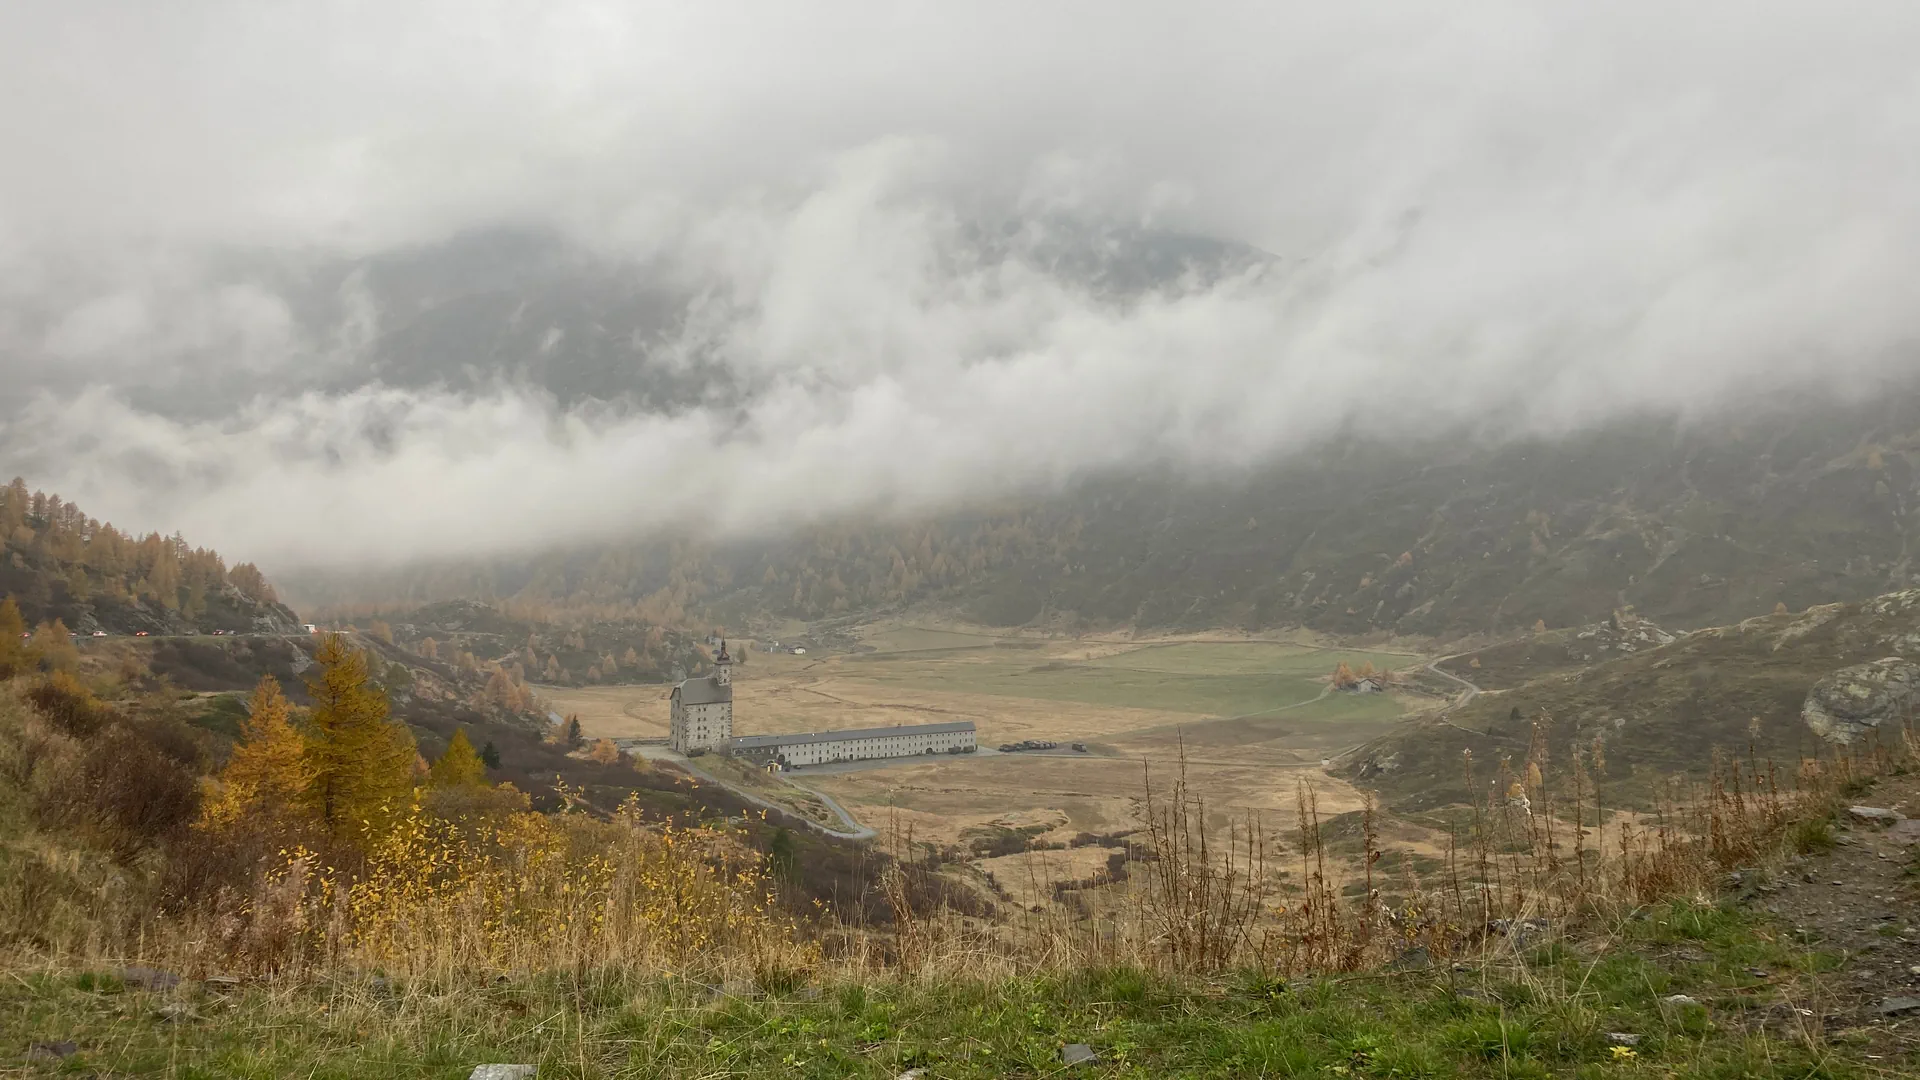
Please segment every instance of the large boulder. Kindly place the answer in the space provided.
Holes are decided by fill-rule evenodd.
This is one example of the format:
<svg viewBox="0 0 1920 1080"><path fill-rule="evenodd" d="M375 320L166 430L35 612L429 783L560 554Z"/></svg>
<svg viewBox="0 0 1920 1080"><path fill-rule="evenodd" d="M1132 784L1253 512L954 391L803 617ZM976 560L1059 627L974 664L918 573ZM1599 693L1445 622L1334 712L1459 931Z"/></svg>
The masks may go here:
<svg viewBox="0 0 1920 1080"><path fill-rule="evenodd" d="M1876 662L1844 668L1830 674L1814 686L1803 707L1802 718L1819 737L1836 744L1850 744L1885 725L1896 730L1915 705L1920 689L1920 664L1898 657L1891 657Z"/></svg>

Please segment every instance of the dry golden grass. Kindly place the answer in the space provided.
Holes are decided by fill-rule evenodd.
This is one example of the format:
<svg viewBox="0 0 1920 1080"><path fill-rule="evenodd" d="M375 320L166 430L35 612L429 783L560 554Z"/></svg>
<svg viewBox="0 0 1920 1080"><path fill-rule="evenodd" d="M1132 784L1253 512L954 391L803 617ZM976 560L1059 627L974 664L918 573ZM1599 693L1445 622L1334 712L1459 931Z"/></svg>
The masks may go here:
<svg viewBox="0 0 1920 1080"><path fill-rule="evenodd" d="M964 831L1015 815L1058 814L1071 830L1098 833L1122 831L1135 827L1144 762L1135 758L1014 754L929 760L884 768L828 775L801 774L805 782L831 795L862 821L881 822L892 809L913 825L917 837L954 843ZM1215 815L1210 825L1223 830L1228 816L1261 815L1287 817L1293 813L1293 791L1300 779L1311 778L1332 814L1359 808L1361 796L1352 786L1309 769L1275 767L1264 762L1188 761L1187 766L1194 787L1205 792ZM1178 751L1147 762L1160 771L1174 766Z"/></svg>

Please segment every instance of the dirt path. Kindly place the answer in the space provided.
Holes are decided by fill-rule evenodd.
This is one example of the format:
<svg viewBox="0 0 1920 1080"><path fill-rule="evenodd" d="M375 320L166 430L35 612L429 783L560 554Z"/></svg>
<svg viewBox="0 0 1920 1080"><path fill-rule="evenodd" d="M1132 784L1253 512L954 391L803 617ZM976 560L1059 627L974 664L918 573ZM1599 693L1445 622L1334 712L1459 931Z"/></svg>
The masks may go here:
<svg viewBox="0 0 1920 1080"><path fill-rule="evenodd" d="M1733 880L1740 901L1773 915L1783 929L1821 951L1841 956L1841 965L1821 981L1833 1001L1825 1022L1831 1029L1860 1028L1909 1052L1920 1050L1920 821L1907 819L1887 827L1843 813L1833 832L1836 845L1830 853L1793 857L1779 874L1741 873ZM1920 816L1920 775L1887 777L1858 799L1860 805Z"/></svg>

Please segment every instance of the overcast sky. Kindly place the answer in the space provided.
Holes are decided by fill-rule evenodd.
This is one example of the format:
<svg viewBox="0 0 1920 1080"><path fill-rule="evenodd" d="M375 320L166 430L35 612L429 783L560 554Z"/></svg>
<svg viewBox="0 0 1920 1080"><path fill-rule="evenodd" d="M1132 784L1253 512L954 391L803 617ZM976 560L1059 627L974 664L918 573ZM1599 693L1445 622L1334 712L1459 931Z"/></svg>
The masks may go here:
<svg viewBox="0 0 1920 1080"><path fill-rule="evenodd" d="M1553 433L1642 412L1690 414L1769 389L1861 395L1915 368L1920 311L1920 4L1886 3L1186 3L588 4L568 0L265 4L62 1L0 5L0 376L0 466L131 528L162 528L268 564L473 552L638 533L680 514L741 530L843 511L930 509L1011 490L1044 491L1089 470L1173 459L1200 467L1270 461L1350 424L1388 438L1501 416L1503 430ZM702 306L674 327L675 348L733 371L735 397L669 413L589 403L562 408L535 386L313 388L312 370L352 362L396 317L344 287L335 324L303 323L275 280L234 270L257 259L356 259L501 224L553 227L606 266L663 266ZM1202 235L1251 245L1276 259L1122 298L1056 273L1023 241L982 256L969 225L1059 219ZM177 385L245 396L215 417L168 412L132 391L160 373Z"/></svg>

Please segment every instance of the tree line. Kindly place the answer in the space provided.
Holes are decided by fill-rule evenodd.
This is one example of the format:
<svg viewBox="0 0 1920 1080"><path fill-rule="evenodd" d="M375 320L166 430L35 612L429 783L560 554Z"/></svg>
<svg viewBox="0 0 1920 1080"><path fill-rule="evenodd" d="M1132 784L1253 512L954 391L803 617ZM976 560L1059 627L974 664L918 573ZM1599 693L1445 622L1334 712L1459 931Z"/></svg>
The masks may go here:
<svg viewBox="0 0 1920 1080"><path fill-rule="evenodd" d="M29 491L23 479L17 477L0 490L0 556L18 567L34 566L62 580L75 601L86 602L101 597L122 601L138 601L191 617L205 612L209 597L230 586L258 603L278 603L276 592L256 565L245 562L229 569L217 551L188 544L182 537L151 533L137 537L87 515L75 504L41 491Z"/></svg>

